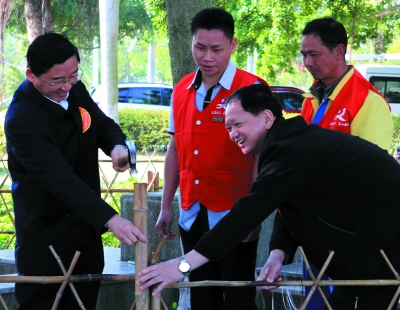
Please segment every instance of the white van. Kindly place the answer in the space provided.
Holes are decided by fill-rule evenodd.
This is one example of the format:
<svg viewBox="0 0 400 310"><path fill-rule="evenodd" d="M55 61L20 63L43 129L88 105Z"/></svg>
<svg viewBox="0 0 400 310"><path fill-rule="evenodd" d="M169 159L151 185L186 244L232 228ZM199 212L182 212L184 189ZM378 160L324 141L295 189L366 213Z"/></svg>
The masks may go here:
<svg viewBox="0 0 400 310"><path fill-rule="evenodd" d="M392 65L382 65L364 64L354 66L358 71L371 83L377 88L390 104L393 114L400 114L400 66Z"/></svg>

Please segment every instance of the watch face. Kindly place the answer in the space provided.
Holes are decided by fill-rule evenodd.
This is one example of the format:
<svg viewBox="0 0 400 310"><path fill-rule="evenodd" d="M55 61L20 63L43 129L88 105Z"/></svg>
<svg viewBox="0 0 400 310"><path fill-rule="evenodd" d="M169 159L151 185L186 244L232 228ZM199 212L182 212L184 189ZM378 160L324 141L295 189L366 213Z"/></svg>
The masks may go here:
<svg viewBox="0 0 400 310"><path fill-rule="evenodd" d="M189 271L190 269L190 265L186 262L182 262L181 264L180 262L179 269L180 271L184 273Z"/></svg>

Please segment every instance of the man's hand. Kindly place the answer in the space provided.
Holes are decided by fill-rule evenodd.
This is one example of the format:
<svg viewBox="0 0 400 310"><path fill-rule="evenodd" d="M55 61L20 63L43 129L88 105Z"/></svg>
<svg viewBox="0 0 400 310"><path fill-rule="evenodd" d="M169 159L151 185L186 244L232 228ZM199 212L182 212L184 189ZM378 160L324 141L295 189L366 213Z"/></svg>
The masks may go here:
<svg viewBox="0 0 400 310"><path fill-rule="evenodd" d="M176 234L174 234L171 230L171 225L173 220L173 216L171 210L161 210L156 224L156 228L158 232L160 237L166 235L166 240L171 240L175 238Z"/></svg>
<svg viewBox="0 0 400 310"><path fill-rule="evenodd" d="M254 241L255 240L259 237L260 232L262 228L262 227L263 226L259 225L251 232L250 232L248 236L243 240L242 241L243 243L250 242Z"/></svg>
<svg viewBox="0 0 400 310"><path fill-rule="evenodd" d="M258 278L256 279L259 281L266 281L270 283L276 281L282 281L282 278L280 276L284 259L285 259L285 255L283 251L281 250L276 249L272 251L271 251L270 255L266 263L262 269ZM271 290L275 289L278 287L276 286L259 286L260 289Z"/></svg>
<svg viewBox="0 0 400 310"><path fill-rule="evenodd" d="M179 281L183 279L184 277L183 273L179 271L178 267L179 265L179 259L176 259L157 264L146 268L142 270L138 273L139 278L137 283L142 291L153 285L157 283L161 283L157 289L152 293L153 296L157 295L168 285ZM185 254L185 258L190 265L190 270L192 271L203 265L209 261L206 257L194 250L193 250Z"/></svg>
<svg viewBox="0 0 400 310"><path fill-rule="evenodd" d="M149 242L148 241L141 231L127 219L123 218L116 214L108 221L107 226L122 243L126 245L131 245L135 243L139 240L145 243Z"/></svg>
<svg viewBox="0 0 400 310"><path fill-rule="evenodd" d="M161 283L158 287L152 294L154 296L159 294L167 285L178 282L184 278L183 273L179 271L178 267L179 263L179 259L174 259L169 261L150 266L142 270L138 273L139 277L137 283L142 291L153 285L157 283Z"/></svg>
<svg viewBox="0 0 400 310"><path fill-rule="evenodd" d="M129 155L128 151L126 147L122 145L116 145L111 152L111 157L114 171L123 172L129 168L130 167L129 160Z"/></svg>

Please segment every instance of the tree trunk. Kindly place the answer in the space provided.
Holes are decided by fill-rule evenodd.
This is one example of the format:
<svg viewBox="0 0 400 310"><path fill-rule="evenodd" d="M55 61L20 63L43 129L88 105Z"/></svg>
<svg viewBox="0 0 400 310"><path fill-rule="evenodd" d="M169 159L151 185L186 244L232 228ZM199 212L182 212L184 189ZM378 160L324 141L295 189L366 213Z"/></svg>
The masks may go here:
<svg viewBox="0 0 400 310"><path fill-rule="evenodd" d="M36 37L45 33L53 31L52 18L50 0L23 0L24 5L25 9L25 16L26 20L28 37L29 43L32 43Z"/></svg>
<svg viewBox="0 0 400 310"><path fill-rule="evenodd" d="M100 35L101 57L101 79L102 95L107 107L105 112L109 117L113 118L116 123L119 123L118 108L118 41L119 19L119 0L99 0L100 18Z"/></svg>
<svg viewBox="0 0 400 310"><path fill-rule="evenodd" d="M174 85L186 74L195 70L196 66L193 59L191 51L192 37L190 29L191 20L195 14L203 8L215 6L215 0L166 0L167 16L169 39L169 46L173 84Z"/></svg>
<svg viewBox="0 0 400 310"><path fill-rule="evenodd" d="M0 0L0 84L0 101L2 101L4 95L3 91L4 79L4 30L11 12L12 1L10 0Z"/></svg>

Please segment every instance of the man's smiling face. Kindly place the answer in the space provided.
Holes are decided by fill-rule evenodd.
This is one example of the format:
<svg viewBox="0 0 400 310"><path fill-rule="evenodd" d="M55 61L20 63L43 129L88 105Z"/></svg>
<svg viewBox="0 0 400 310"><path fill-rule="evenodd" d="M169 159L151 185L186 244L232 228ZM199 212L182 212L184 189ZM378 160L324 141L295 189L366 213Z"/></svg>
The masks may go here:
<svg viewBox="0 0 400 310"><path fill-rule="evenodd" d="M229 133L230 139L239 146L244 154L258 154L260 151L268 131L271 127L275 118L270 110L264 110L256 116L244 110L240 102L236 101L229 104L226 109L225 116L225 126Z"/></svg>

